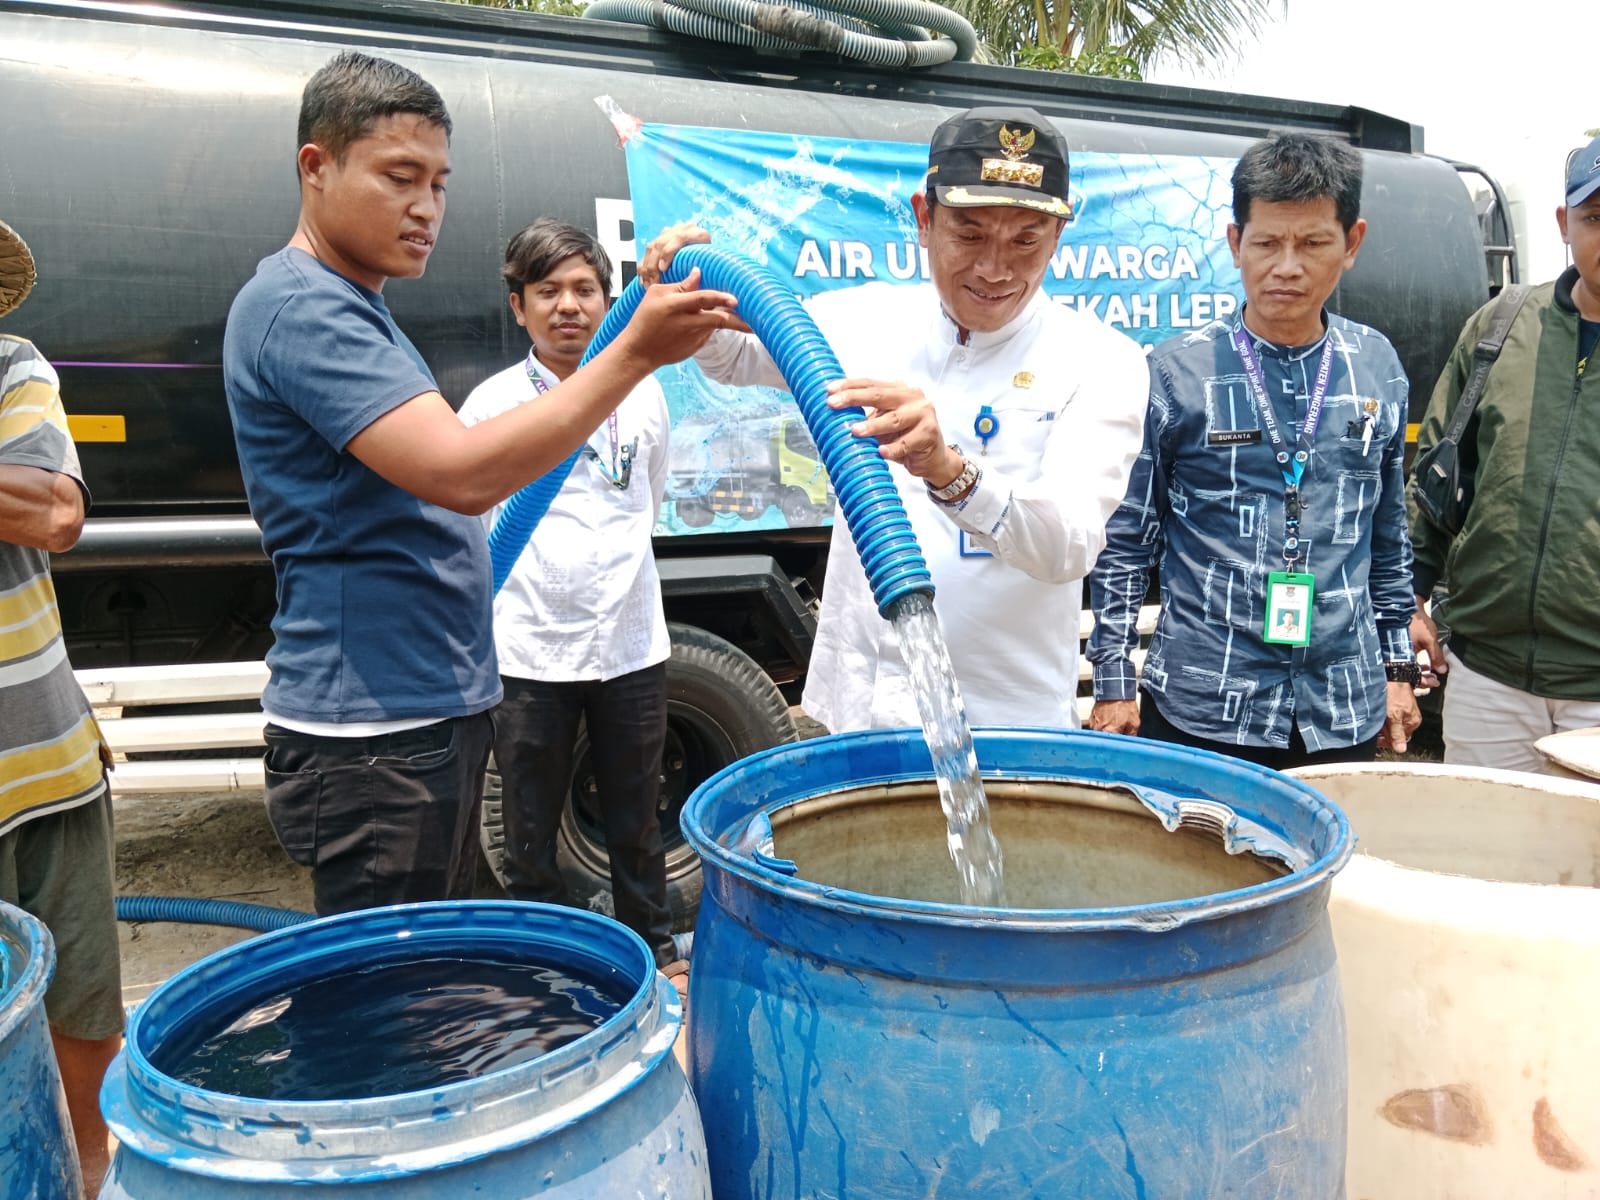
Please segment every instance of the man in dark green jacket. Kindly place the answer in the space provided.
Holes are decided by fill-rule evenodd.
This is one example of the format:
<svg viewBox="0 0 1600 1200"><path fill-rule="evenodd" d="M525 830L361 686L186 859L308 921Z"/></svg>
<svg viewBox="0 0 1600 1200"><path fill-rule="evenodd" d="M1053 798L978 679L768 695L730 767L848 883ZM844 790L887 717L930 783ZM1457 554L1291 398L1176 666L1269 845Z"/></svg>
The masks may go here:
<svg viewBox="0 0 1600 1200"><path fill-rule="evenodd" d="M1600 420L1600 144L1599 136L1573 159L1557 220L1575 263L1555 281L1534 289L1517 317L1461 445L1466 463L1476 458L1475 491L1461 532L1453 538L1421 516L1413 499L1414 588L1420 603L1411 638L1450 679L1443 710L1447 762L1537 771L1543 766L1536 739L1561 730L1600 724ZM1487 330L1492 304L1470 318L1431 397L1418 442L1419 456L1440 439L1472 369L1474 349ZM1441 660L1436 630L1420 606L1441 580L1450 594L1438 613L1449 630L1447 652Z"/></svg>

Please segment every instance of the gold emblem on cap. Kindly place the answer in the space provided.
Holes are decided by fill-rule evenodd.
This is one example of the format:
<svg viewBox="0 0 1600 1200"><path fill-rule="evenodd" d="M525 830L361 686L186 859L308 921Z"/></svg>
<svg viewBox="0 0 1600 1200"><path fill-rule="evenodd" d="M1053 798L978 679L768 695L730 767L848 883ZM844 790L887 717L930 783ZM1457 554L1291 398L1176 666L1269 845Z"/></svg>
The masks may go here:
<svg viewBox="0 0 1600 1200"><path fill-rule="evenodd" d="M1006 158L1012 161L1019 161L1033 147L1037 131L1030 129L1025 132L1011 130L1002 124L998 137L999 144Z"/></svg>
<svg viewBox="0 0 1600 1200"><path fill-rule="evenodd" d="M1024 370L1016 373L1013 378L1013 386L1017 388L1032 388L1035 378L1032 372Z"/></svg>
<svg viewBox="0 0 1600 1200"><path fill-rule="evenodd" d="M1368 398L1363 401L1364 411L1370 416L1376 414L1379 405L1377 398Z"/></svg>
<svg viewBox="0 0 1600 1200"><path fill-rule="evenodd" d="M982 160L980 178L982 182L1020 185L1035 188L1042 187L1043 168L1042 164L1025 163L1002 159L987 158Z"/></svg>

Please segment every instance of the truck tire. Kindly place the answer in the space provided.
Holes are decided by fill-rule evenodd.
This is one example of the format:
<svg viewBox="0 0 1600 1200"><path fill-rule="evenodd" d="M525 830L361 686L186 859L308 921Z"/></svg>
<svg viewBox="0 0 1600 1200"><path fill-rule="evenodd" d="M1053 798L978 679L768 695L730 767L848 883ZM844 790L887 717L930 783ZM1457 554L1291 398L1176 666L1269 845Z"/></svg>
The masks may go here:
<svg viewBox="0 0 1600 1200"><path fill-rule="evenodd" d="M666 859L668 902L675 932L692 928L702 888L699 858L682 837L678 819L690 793L712 774L748 754L796 739L796 727L780 690L754 660L733 645L703 629L671 623L672 653L667 665L668 729L663 758L659 813ZM580 725L572 779L557 841L557 860L574 902L608 914L612 912L609 871L602 819L596 802L587 731ZM499 774L491 762L486 784L480 838L490 869L503 886L504 835Z"/></svg>
<svg viewBox="0 0 1600 1200"><path fill-rule="evenodd" d="M698 497L683 497L674 502L675 515L682 524L690 528L702 528L710 525L716 516L706 499Z"/></svg>
<svg viewBox="0 0 1600 1200"><path fill-rule="evenodd" d="M809 527L817 524L821 511L811 500L808 494L800 487L791 485L785 488L780 501L780 508L787 524L791 527Z"/></svg>

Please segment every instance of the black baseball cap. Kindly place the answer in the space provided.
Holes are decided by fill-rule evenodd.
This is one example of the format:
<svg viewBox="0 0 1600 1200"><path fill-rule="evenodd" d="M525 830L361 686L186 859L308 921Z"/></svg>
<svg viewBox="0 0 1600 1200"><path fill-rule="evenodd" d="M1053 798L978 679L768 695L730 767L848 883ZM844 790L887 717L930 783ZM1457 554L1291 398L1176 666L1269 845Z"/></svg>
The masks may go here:
<svg viewBox="0 0 1600 1200"><path fill-rule="evenodd" d="M939 204L951 207L1020 206L1067 219L1073 214L1068 198L1068 152L1065 139L1047 118L1031 108L1016 106L977 107L945 120L935 131L930 144L927 184Z"/></svg>
<svg viewBox="0 0 1600 1200"><path fill-rule="evenodd" d="M1583 150L1578 152L1569 165L1566 182L1565 205L1570 208L1581 205L1600 190L1600 136L1596 136Z"/></svg>

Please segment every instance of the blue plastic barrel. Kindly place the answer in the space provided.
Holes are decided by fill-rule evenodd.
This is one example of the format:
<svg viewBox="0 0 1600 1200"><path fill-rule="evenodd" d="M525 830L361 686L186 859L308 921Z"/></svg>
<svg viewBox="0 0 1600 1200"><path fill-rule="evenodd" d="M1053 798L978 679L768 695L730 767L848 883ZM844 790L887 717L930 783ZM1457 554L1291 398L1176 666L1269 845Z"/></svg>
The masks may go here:
<svg viewBox="0 0 1600 1200"><path fill-rule="evenodd" d="M0 1097L0 1200L75 1200L82 1195L76 1151L44 1008L44 995L54 973L54 944L45 926L32 915L0 901Z"/></svg>
<svg viewBox="0 0 1600 1200"><path fill-rule="evenodd" d="M600 915L548 905L467 901L396 906L327 918L258 937L212 955L170 979L144 1000L129 1024L126 1050L115 1060L102 1093L102 1107L120 1144L102 1197L141 1200L304 1200L306 1184L337 1185L341 1197L591 1200L604 1196L709 1200L702 1129L686 1079L671 1052L682 1018L675 990L656 971L647 945L627 928ZM531 1061L430 1090L352 1100L268 1100L203 1090L162 1074L150 1057L170 1037L180 1046L194 1029L215 1026L217 1014L242 1012L308 980L354 969L449 957L514 961L555 968L629 997L618 1012L591 1032Z"/></svg>
<svg viewBox="0 0 1600 1200"><path fill-rule="evenodd" d="M815 1197L848 1200L969 1196L1098 1200L1332 1200L1344 1197L1346 1071L1343 1018L1327 905L1332 879L1352 851L1345 817L1307 785L1233 759L1112 735L1038 730L979 731L976 746L1006 864L1007 910L962 906L921 735L882 730L795 743L741 760L707 781L689 801L682 827L705 862L689 1007L691 1075L705 1125L716 1199Z"/></svg>

